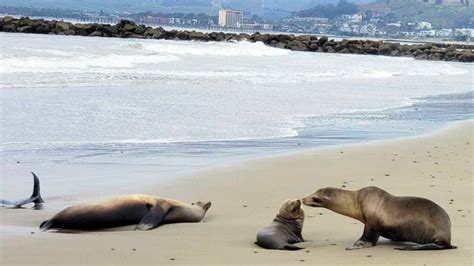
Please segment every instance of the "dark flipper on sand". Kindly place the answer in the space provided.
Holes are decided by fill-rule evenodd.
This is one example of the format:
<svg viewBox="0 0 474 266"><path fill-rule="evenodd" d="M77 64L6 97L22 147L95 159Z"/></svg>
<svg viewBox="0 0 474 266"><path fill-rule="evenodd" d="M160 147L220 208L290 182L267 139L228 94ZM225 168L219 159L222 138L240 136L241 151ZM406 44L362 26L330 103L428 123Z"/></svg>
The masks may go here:
<svg viewBox="0 0 474 266"><path fill-rule="evenodd" d="M455 249L458 247L454 246L450 246L442 245L434 243L430 243L428 244L416 245L403 247L399 248L395 248L393 249L407 251L428 250L434 250L451 249Z"/></svg>
<svg viewBox="0 0 474 266"><path fill-rule="evenodd" d="M304 249L303 247L299 247L295 245L289 244L287 245L285 245L284 248L286 250L290 250L294 251L297 250Z"/></svg>
<svg viewBox="0 0 474 266"><path fill-rule="evenodd" d="M47 221L43 221L40 226L39 228L43 231L46 231L52 228L53 222L52 220L45 220Z"/></svg>
<svg viewBox="0 0 474 266"><path fill-rule="evenodd" d="M157 205L149 209L149 211L142 219L135 229L136 230L150 230L155 228L159 226L163 221L166 215L163 211L161 207Z"/></svg>
<svg viewBox="0 0 474 266"><path fill-rule="evenodd" d="M35 173L31 172L33 176L34 183L32 195L29 198L21 200L15 201L0 200L1 205L8 207L17 208L21 208L23 204L24 205L29 203L33 203L35 204L34 209L41 209L44 202L44 201L41 196L40 191L40 183L39 179L36 175Z"/></svg>

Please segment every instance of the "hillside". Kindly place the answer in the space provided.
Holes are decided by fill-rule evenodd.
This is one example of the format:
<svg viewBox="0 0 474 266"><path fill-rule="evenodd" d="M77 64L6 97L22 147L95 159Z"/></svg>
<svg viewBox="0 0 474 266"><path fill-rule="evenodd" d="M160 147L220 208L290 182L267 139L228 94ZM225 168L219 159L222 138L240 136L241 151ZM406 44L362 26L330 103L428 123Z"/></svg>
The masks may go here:
<svg viewBox="0 0 474 266"><path fill-rule="evenodd" d="M404 22L413 22L428 21L432 23L435 28L453 28L458 27L462 28L467 26L474 27L474 6L444 6L418 2L414 2L409 0L398 0L393 2L388 6L389 12L393 14L393 20L396 20Z"/></svg>
<svg viewBox="0 0 474 266"><path fill-rule="evenodd" d="M83 10L102 10L109 13L118 12L141 12L146 11L159 12L208 13L211 5L212 0L116 0L112 1L106 0L24 0L20 1L16 0L0 0L0 5L11 6L18 6L44 8L59 8ZM312 7L316 5L330 3L337 4L338 0L217 0L218 6L242 10L255 14L262 14L265 9L268 12L274 10L278 10L290 12ZM360 3L369 2L372 0L354 0L351 2Z"/></svg>

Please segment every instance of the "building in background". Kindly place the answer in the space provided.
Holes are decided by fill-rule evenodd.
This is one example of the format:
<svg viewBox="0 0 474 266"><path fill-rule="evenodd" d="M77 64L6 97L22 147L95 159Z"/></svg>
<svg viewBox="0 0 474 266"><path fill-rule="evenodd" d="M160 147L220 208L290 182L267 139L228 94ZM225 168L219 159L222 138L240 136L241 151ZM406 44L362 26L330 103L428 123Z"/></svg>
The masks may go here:
<svg viewBox="0 0 474 266"><path fill-rule="evenodd" d="M229 28L240 28L241 25L243 21L243 12L241 11L225 9L221 9L219 12L219 26Z"/></svg>

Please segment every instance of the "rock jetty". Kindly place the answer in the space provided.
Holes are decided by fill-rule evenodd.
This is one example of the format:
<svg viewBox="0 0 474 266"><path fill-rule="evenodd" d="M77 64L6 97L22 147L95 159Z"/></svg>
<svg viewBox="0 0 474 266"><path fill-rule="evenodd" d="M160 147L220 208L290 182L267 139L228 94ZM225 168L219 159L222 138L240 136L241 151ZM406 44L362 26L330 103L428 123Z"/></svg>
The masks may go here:
<svg viewBox="0 0 474 266"><path fill-rule="evenodd" d="M115 25L92 23L88 24L78 23L74 24L69 22L39 19L31 19L27 17L17 18L6 16L0 19L0 32L10 32L67 35L103 37L177 40L212 41L217 42L246 40L252 42L262 42L269 46L296 51L321 52L326 53L361 54L411 57L422 60L436 60L466 62L474 62L474 45L462 44L431 43L415 44L403 44L392 42L369 40L347 40L335 41L325 36L319 37L311 35L278 34L256 33L252 34L215 32L207 33L183 30L166 30L160 27L156 28L143 25L137 25L134 21L122 20Z"/></svg>

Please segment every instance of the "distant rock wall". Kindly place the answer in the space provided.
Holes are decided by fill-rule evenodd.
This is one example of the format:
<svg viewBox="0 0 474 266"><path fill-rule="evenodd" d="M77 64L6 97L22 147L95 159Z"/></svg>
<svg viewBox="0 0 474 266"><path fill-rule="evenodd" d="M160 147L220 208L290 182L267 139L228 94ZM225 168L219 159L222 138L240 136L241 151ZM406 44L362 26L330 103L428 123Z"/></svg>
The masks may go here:
<svg viewBox="0 0 474 266"><path fill-rule="evenodd" d="M210 41L237 41L246 40L252 42L262 42L269 46L296 51L305 51L331 53L360 54L412 57L416 59L468 62L474 62L474 45L427 43L406 45L392 42L366 40L347 40L337 41L331 40L324 36L319 38L315 36L307 35L277 34L265 34L255 33L251 35L243 33L242 34L217 32L206 33L191 31L165 30L161 27L155 28L143 25L136 25L133 21L123 20L114 25L92 23L92 24L73 23L51 20L23 18L15 18L7 16L0 19L0 32L12 32L84 36L150 39Z"/></svg>

